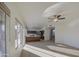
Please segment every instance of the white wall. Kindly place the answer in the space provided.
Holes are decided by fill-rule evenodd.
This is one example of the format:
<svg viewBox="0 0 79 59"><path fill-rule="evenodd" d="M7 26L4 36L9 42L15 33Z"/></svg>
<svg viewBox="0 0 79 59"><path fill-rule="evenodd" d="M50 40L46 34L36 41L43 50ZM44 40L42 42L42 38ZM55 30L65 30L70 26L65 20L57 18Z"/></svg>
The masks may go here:
<svg viewBox="0 0 79 59"><path fill-rule="evenodd" d="M45 40L49 40L50 38L50 31L47 27L44 31L45 31L44 34Z"/></svg>
<svg viewBox="0 0 79 59"><path fill-rule="evenodd" d="M10 17L10 26L9 25L7 25L7 28L9 28L10 29L10 31L8 31L8 34L10 32L10 39L9 39L9 42L7 42L8 44L7 48L8 48L8 56L10 56L11 57L12 56L13 57L13 56L20 56L20 53L21 53L21 48L18 49L15 49L15 28L14 28L14 25L15 25L15 16L20 22L23 25L23 28L25 28L24 24L22 20L23 20L22 16L19 14L18 10L16 9L16 6L10 3L5 3L8 7L10 9L11 12L11 17ZM7 24L8 24L8 23Z"/></svg>
<svg viewBox="0 0 79 59"><path fill-rule="evenodd" d="M40 30L44 30L44 40L49 40L50 38L50 29L47 27L45 27Z"/></svg>
<svg viewBox="0 0 79 59"><path fill-rule="evenodd" d="M62 20L56 23L55 28L56 26L55 31L55 35L56 43L60 43L67 44L74 47L79 48L79 3L72 3L72 5L71 3L69 7L68 5L63 8L67 7L66 8L64 11L65 12L60 13L63 14L66 18L66 19L62 21Z"/></svg>

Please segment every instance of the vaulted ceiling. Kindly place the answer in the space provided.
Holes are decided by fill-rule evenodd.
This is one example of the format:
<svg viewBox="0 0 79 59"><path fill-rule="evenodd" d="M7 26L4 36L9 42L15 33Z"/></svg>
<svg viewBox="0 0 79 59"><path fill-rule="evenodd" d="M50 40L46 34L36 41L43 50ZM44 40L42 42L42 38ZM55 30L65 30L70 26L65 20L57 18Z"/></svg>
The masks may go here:
<svg viewBox="0 0 79 59"><path fill-rule="evenodd" d="M66 21L65 20L68 20L72 18L72 19L76 18L77 17L79 17L78 15L75 17L76 14L78 14L79 10L78 12L79 8L77 7L79 7L79 3L74 3L76 2L72 3L64 3L50 2L15 2L17 3L13 2L12 3L8 3L16 7L15 10L16 8L19 13L21 17L22 15L23 19L23 20L27 28L30 30L32 29L33 31L33 29L37 30L41 29L46 26L48 26L49 22L47 21L50 21L46 18L44 17L48 17L55 14L61 14L66 17L66 19L62 22L66 23ZM48 12L49 10L49 14Z"/></svg>
<svg viewBox="0 0 79 59"><path fill-rule="evenodd" d="M45 9L52 5L56 4L56 2L20 2L18 3L19 2L13 3L13 4L17 6L17 8L20 13L24 18L24 22L25 22L27 28L30 30L32 29L33 31L33 29L36 30L37 28L37 30L42 28L47 25L45 24L48 24L48 19L43 17L42 15Z"/></svg>

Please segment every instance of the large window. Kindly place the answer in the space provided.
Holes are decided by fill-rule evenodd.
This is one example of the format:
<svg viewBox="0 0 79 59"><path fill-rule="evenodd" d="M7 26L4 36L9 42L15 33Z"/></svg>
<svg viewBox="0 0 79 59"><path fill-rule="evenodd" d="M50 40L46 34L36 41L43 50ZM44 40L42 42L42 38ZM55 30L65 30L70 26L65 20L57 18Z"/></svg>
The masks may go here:
<svg viewBox="0 0 79 59"><path fill-rule="evenodd" d="M15 44L15 48L19 48L22 47L23 43L23 28L20 22L19 21L18 22L16 18L15 30L15 37L16 35Z"/></svg>
<svg viewBox="0 0 79 59"><path fill-rule="evenodd" d="M6 35L5 30L5 14L6 13L2 12L2 10L0 10L0 56L5 56L5 48L6 50L5 46L6 48L5 43L5 33Z"/></svg>

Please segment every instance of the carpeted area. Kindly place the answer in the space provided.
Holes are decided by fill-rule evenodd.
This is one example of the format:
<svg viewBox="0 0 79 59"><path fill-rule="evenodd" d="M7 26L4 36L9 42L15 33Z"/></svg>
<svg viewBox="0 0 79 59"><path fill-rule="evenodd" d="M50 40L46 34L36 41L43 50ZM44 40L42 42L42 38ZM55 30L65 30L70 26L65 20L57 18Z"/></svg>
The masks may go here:
<svg viewBox="0 0 79 59"><path fill-rule="evenodd" d="M44 41L34 42L28 42L27 44L37 47L42 48L48 50L50 49L46 47L49 45L54 45L52 41L46 40L48 41Z"/></svg>
<svg viewBox="0 0 79 59"><path fill-rule="evenodd" d="M77 50L71 47L61 44L54 44L53 41L41 41L37 42L28 42L27 44L31 45L32 46L33 46L47 50L54 52L60 53L61 54L70 56L75 57L79 56L78 54L79 52L78 53L79 50ZM72 53L69 53L70 52Z"/></svg>
<svg viewBox="0 0 79 59"><path fill-rule="evenodd" d="M66 55L65 55L55 52L41 48L36 47L28 44L26 44L22 50L21 57L39 57L37 56L42 57L71 57Z"/></svg>

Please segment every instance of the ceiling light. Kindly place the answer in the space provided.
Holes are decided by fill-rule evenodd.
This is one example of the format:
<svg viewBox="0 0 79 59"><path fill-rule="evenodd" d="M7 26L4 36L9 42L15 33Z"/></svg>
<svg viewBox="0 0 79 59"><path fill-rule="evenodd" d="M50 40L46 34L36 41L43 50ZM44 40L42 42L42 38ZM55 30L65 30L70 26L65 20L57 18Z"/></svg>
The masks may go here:
<svg viewBox="0 0 79 59"><path fill-rule="evenodd" d="M58 20L56 17L53 21L57 22Z"/></svg>

